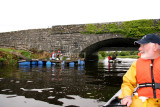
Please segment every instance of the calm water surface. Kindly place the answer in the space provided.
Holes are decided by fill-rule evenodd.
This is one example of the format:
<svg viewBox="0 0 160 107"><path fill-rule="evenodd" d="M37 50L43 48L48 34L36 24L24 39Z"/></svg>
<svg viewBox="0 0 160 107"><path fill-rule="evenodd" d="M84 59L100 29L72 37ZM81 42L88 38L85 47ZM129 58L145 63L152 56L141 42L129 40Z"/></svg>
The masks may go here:
<svg viewBox="0 0 160 107"><path fill-rule="evenodd" d="M48 66L32 66L4 67L0 67L0 107L102 107L120 88L122 81L122 77L129 68L131 64L136 60L134 59L120 59L123 63L112 63L108 64L108 59L99 61L98 63L87 63L83 66L69 66L71 67L54 65Z"/></svg>

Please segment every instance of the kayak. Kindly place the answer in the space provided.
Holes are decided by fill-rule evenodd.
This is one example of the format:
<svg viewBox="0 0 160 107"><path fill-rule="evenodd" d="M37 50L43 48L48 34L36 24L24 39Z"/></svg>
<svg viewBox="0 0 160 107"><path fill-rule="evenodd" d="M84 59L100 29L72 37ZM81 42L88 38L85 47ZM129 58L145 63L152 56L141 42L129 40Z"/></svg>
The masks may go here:
<svg viewBox="0 0 160 107"><path fill-rule="evenodd" d="M123 61L117 60L108 60L109 63L121 63Z"/></svg>
<svg viewBox="0 0 160 107"><path fill-rule="evenodd" d="M108 102L104 105L102 106L105 107L126 107L126 105L121 105L120 100L118 97L122 92L121 93L121 88Z"/></svg>

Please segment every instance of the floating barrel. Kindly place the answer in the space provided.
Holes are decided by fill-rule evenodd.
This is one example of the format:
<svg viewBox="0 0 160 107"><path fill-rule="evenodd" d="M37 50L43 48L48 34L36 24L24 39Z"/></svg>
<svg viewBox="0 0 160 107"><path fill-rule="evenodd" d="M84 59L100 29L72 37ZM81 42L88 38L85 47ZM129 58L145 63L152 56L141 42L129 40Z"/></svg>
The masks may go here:
<svg viewBox="0 0 160 107"><path fill-rule="evenodd" d="M22 66L27 65L27 66L30 65L30 61L27 61L23 62L19 62L20 67L22 64Z"/></svg>
<svg viewBox="0 0 160 107"><path fill-rule="evenodd" d="M43 61L38 61L38 65L43 65Z"/></svg>
<svg viewBox="0 0 160 107"><path fill-rule="evenodd" d="M51 65L52 64L49 60L48 62L47 60L46 65Z"/></svg>
<svg viewBox="0 0 160 107"><path fill-rule="evenodd" d="M78 60L78 65L84 65L84 61L81 61L79 58Z"/></svg>
<svg viewBox="0 0 160 107"><path fill-rule="evenodd" d="M74 64L74 62L70 62L69 65L69 67L74 67L75 62Z"/></svg>
<svg viewBox="0 0 160 107"><path fill-rule="evenodd" d="M80 61L80 65L84 65L84 61Z"/></svg>
<svg viewBox="0 0 160 107"><path fill-rule="evenodd" d="M31 64L33 65L37 65L38 62L36 61L32 61Z"/></svg>

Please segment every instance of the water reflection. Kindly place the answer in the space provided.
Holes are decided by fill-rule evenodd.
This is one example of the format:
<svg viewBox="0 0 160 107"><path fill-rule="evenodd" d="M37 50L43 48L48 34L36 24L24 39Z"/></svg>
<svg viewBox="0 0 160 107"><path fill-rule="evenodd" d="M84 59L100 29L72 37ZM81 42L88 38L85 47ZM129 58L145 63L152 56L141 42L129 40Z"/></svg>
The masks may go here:
<svg viewBox="0 0 160 107"><path fill-rule="evenodd" d="M16 100L21 96L25 97L23 102L15 107L25 106L29 102L28 97L34 99L33 102L42 103L39 107L43 107L43 103L46 102L45 107L50 107L50 104L56 106L65 106L67 107L72 106L76 107L81 106L81 107L85 106L90 107L90 106L95 107L101 106L115 93L119 90L122 81L122 77L133 61L129 62L125 62L120 64L108 64L109 61L103 60L98 63L88 63L84 66L72 66L74 65L66 66L49 65L43 66L22 66L10 68L2 67L0 69L0 95L1 101L7 101L11 99ZM6 102L6 106L4 103L3 107L10 107ZM34 107L34 104L31 104L30 107ZM42 102L39 101L44 101Z"/></svg>

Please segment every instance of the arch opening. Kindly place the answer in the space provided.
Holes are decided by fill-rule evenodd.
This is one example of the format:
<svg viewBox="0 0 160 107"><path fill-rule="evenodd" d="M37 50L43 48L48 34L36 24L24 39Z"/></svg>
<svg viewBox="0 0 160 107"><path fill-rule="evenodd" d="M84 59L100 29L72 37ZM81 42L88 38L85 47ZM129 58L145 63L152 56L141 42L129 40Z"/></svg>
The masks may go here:
<svg viewBox="0 0 160 107"><path fill-rule="evenodd" d="M138 45L134 45L134 41L138 40L137 39L129 38L111 38L113 39L109 39L101 41L100 41L89 46L83 50L82 50L80 55L86 58L84 59L87 61L94 61L98 60L98 51L137 51L138 49Z"/></svg>

